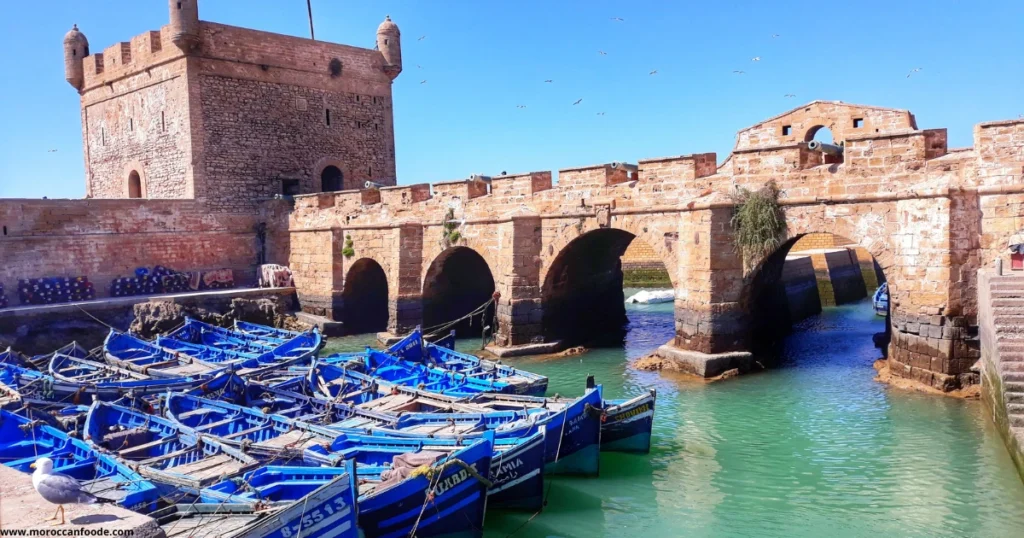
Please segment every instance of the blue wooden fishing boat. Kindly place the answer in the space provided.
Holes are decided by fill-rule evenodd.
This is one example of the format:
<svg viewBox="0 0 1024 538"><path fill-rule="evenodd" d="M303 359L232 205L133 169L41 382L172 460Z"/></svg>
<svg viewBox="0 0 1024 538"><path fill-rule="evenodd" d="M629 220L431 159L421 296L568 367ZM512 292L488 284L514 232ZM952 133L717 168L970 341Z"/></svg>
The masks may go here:
<svg viewBox="0 0 1024 538"><path fill-rule="evenodd" d="M304 536L320 538L356 538L360 536L356 522L356 487L353 473L348 469L328 469L333 479L311 483L290 482L281 485L294 491L297 486L309 492L292 502L275 503L270 507L265 499L247 502L226 502L222 501L179 503L151 514L168 538L190 538L201 536L228 538L296 538ZM264 488L275 489L262 480Z"/></svg>
<svg viewBox="0 0 1024 538"><path fill-rule="evenodd" d="M500 438L502 430L516 435L542 425L547 428L546 455L546 472L566 474L598 475L602 408L601 387L593 384L593 378L588 378L588 387L584 396L571 400L504 394L484 393L471 394L469 398L433 392L346 370L338 366L318 363L309 372L306 382L308 387L321 397L330 400L339 398L368 409L394 413L410 411L409 406L432 407L443 412L448 411L487 413L497 411L555 408L565 411L548 415L530 415L520 420L500 426L497 431Z"/></svg>
<svg viewBox="0 0 1024 538"><path fill-rule="evenodd" d="M512 393L543 396L546 391L548 383L547 377L522 370L496 362L481 359L472 355L454 351L455 332L432 343L424 340L421 329L417 328L403 339L389 347L387 352L406 361L425 364L433 368L460 373L472 378L500 381L514 386Z"/></svg>
<svg viewBox="0 0 1024 538"><path fill-rule="evenodd" d="M76 342L72 342L50 353L34 356L28 359L32 367L38 370L45 370L52 360L54 356L59 354L76 358L83 359L92 357L95 360L99 360L100 353L98 349L90 351Z"/></svg>
<svg viewBox="0 0 1024 538"><path fill-rule="evenodd" d="M124 333L111 330L104 344L107 362L152 376L202 375L225 368L241 371L254 370L267 367L282 368L310 361L320 347L321 339L319 333L313 332L300 335L281 344L268 351L257 354L223 349L166 338L158 337L156 342L149 342Z"/></svg>
<svg viewBox="0 0 1024 538"><path fill-rule="evenodd" d="M180 341L203 345L226 350L261 353L270 351L279 346L289 339L296 337L285 338L277 336L243 331L237 331L212 325L192 318L186 318L183 325L165 336ZM303 334L316 334L319 344L319 331L315 330Z"/></svg>
<svg viewBox="0 0 1024 538"><path fill-rule="evenodd" d="M605 400L601 420L601 451L636 453L650 453L656 398L656 392L653 388L649 391L634 398L623 400Z"/></svg>
<svg viewBox="0 0 1024 538"><path fill-rule="evenodd" d="M887 316L889 309L889 299L888 286L887 282L878 287L872 296L873 307L875 314L881 316Z"/></svg>
<svg viewBox="0 0 1024 538"><path fill-rule="evenodd" d="M103 402L95 402L91 407L84 426L85 440L127 462L143 476L166 489L177 491L184 489L197 490L224 478L244 473L257 467L259 463L257 459L211 438L197 434L193 431L165 418L134 409Z"/></svg>
<svg viewBox="0 0 1024 538"><path fill-rule="evenodd" d="M304 333L266 326L253 323L237 320L233 323L235 332L243 333L264 339L276 339L284 341L291 339Z"/></svg>
<svg viewBox="0 0 1024 538"><path fill-rule="evenodd" d="M9 347L4 351L0 352L0 364L11 364L23 367L31 367L31 365L28 361L28 358L15 351L14 351Z"/></svg>
<svg viewBox="0 0 1024 538"><path fill-rule="evenodd" d="M397 417L366 411L337 402L316 402L297 394L278 392L277 402L291 400L291 405L275 406L281 414L270 414L253 408L181 394L168 395L165 407L166 416L204 435L212 435L221 441L245 448L246 452L262 459L302 459L306 448L329 444L341 434L384 436L410 438L434 438L441 442L455 443L459 439L477 438L496 428L481 427L486 418L478 414L440 414L410 413ZM542 507L543 469L545 462L545 431L543 425L528 431L505 431L496 439L490 472L492 487L488 490L489 502L499 507L537 510ZM305 455L309 463L333 463L332 459L323 459L315 452ZM509 417L526 416L520 412L503 412ZM311 424L307 420L321 421L322 426Z"/></svg>
<svg viewBox="0 0 1024 538"><path fill-rule="evenodd" d="M350 436L342 434L329 448L319 447L324 456L330 455L339 462L355 461L355 478L359 486L357 502L357 524L366 537L431 536L481 536L487 501L486 490L491 483L488 477L493 451L493 440L488 437L457 443L449 441L418 439L396 439L385 437ZM334 479L345 471L337 468L291 465L265 467L236 479L224 481L202 490L202 500L207 503L218 501L227 503L294 500L307 489Z"/></svg>
<svg viewBox="0 0 1024 538"><path fill-rule="evenodd" d="M517 387L504 381L491 378L477 377L454 371L430 367L424 364L406 361L389 354L370 349L363 353L330 356L319 361L325 364L336 365L345 370L361 373L374 378L401 385L417 387L425 391L461 397L483 392L516 393ZM333 380L327 378L328 384Z"/></svg>
<svg viewBox="0 0 1024 538"><path fill-rule="evenodd" d="M47 457L54 461L54 471L71 476L82 482L85 490L102 499L114 502L127 509L144 512L156 509L160 496L157 488L128 466L111 457L96 450L93 446L62 431L39 421L0 409L0 463L26 473L32 472L29 466L41 457Z"/></svg>
<svg viewBox="0 0 1024 538"><path fill-rule="evenodd" d="M114 401L129 396L141 398L170 391L189 390L199 387L209 379L189 377L154 379L96 381L83 383L79 382L58 380L49 374L8 364L0 364L0 399L6 392L14 392L22 399L35 399L58 404L72 405L87 404L93 401Z"/></svg>

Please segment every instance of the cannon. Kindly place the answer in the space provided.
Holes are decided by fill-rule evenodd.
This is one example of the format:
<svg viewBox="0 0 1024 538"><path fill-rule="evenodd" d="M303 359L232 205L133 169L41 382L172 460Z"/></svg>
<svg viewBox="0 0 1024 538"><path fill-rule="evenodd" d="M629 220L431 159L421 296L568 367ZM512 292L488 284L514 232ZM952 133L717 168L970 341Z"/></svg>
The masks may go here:
<svg viewBox="0 0 1024 538"><path fill-rule="evenodd" d="M815 151L837 157L842 157L844 149L843 145L838 145L820 142L821 141L813 140L808 143L808 150Z"/></svg>
<svg viewBox="0 0 1024 538"><path fill-rule="evenodd" d="M372 181L366 181L364 184L364 188L367 189L379 189L384 186L383 185Z"/></svg>
<svg viewBox="0 0 1024 538"><path fill-rule="evenodd" d="M485 182L489 183L492 179L491 176L487 176L479 174L474 174L469 177L469 182Z"/></svg>
<svg viewBox="0 0 1024 538"><path fill-rule="evenodd" d="M638 172L638 165L621 162L611 162L611 168L615 170L623 170L629 173L634 173Z"/></svg>

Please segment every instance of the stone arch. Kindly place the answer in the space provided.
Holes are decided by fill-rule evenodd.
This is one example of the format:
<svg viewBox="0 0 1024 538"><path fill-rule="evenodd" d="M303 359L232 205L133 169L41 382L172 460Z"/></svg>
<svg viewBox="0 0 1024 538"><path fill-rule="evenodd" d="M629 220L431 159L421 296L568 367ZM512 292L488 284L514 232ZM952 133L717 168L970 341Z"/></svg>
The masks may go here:
<svg viewBox="0 0 1024 538"><path fill-rule="evenodd" d="M787 208L788 239L756 266L744 275L740 304L750 324L749 332L751 347L755 352L776 347L789 331L793 323L788 310L778 306L787 302L786 291L782 278L785 261L793 246L806 236L813 234L827 234L844 239L850 244L864 249L872 257L873 269L882 271L882 279L889 281L894 257L889 244L891 240L884 226L885 216L889 211L895 211L895 207L878 204L872 208L879 213L874 216L880 218L880 226L865 226L856 222L859 218L871 220L869 212L853 212L849 215L832 215L826 206L802 209L796 208ZM890 304L897 300L891 287ZM875 289L865 289L869 298ZM888 315L886 333L889 328Z"/></svg>
<svg viewBox="0 0 1024 538"><path fill-rule="evenodd" d="M496 289L494 276L485 258L474 249L464 246L452 246L442 251L428 266L422 283L423 324L425 328L432 328L455 320L472 312L490 299ZM495 308L492 304L483 314L483 325L479 316L463 321L452 327L460 336L478 336L483 326L493 325Z"/></svg>
<svg viewBox="0 0 1024 538"><path fill-rule="evenodd" d="M625 309L621 257L634 240L644 241L642 237L618 227L600 227L580 233L565 243L549 261L541 278L542 330L546 340L560 340L569 345L607 337L608 342L621 340L628 320ZM674 289L676 281L674 267L661 262L669 273ZM553 252L554 242L548 245ZM648 244L657 253L657 249Z"/></svg>
<svg viewBox="0 0 1024 538"><path fill-rule="evenodd" d="M147 186L147 180L145 170L141 162L134 161L125 165L122 174L123 179L122 196L125 198L139 199L149 197L149 192Z"/></svg>
<svg viewBox="0 0 1024 538"><path fill-rule="evenodd" d="M323 175L326 169L333 167L339 170L341 174L341 181L340 190L352 190L361 188L362 186L355 176L350 168L340 159L332 157L324 157L317 161L312 168L311 182L313 186L312 192L324 192L322 184Z"/></svg>
<svg viewBox="0 0 1024 538"><path fill-rule="evenodd" d="M343 186L343 173L340 168L333 165L329 165L321 171L320 182L320 188L321 192L334 192L342 190Z"/></svg>
<svg viewBox="0 0 1024 538"><path fill-rule="evenodd" d="M350 265L345 275L342 294L344 309L342 319L346 333L353 334L383 331L387 329L389 312L388 304L389 298L388 277L384 268L372 258L365 257L357 260Z"/></svg>

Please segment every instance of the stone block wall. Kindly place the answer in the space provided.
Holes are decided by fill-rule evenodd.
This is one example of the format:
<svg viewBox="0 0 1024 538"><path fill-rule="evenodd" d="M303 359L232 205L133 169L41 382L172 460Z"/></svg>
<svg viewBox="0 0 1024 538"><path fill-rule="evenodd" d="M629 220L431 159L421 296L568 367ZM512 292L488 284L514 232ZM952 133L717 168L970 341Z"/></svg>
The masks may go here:
<svg viewBox="0 0 1024 538"><path fill-rule="evenodd" d="M246 286L254 283L257 248L255 233L256 218L242 215L218 215L209 213L202 205L192 201L166 200L7 200L0 200L0 225L4 231L0 238L0 279L8 293L15 292L18 279L64 276L88 276L95 286L98 297L108 296L110 280L119 276L133 276L136 267L161 265L178 270L206 270L229 268L234 270L236 282Z"/></svg>

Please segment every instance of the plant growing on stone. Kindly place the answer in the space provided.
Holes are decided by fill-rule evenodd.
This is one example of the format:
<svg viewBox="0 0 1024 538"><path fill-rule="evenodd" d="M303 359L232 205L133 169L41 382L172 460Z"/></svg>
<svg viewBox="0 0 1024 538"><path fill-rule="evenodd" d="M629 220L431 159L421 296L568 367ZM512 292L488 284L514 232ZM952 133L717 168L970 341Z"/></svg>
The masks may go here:
<svg viewBox="0 0 1024 538"><path fill-rule="evenodd" d="M343 256L347 258L351 258L355 255L354 244L351 235L346 235L345 242L342 252Z"/></svg>
<svg viewBox="0 0 1024 538"><path fill-rule="evenodd" d="M731 223L734 232L736 249L743 257L745 269L750 270L778 248L785 239L787 231L786 221L781 207L778 201L780 190L774 181L770 181L763 188L753 191L740 187L732 197L735 205Z"/></svg>
<svg viewBox="0 0 1024 538"><path fill-rule="evenodd" d="M447 248L458 243L461 238L461 234L459 230L459 224L455 222L454 208L448 208L443 221L443 235L442 242L445 248Z"/></svg>

